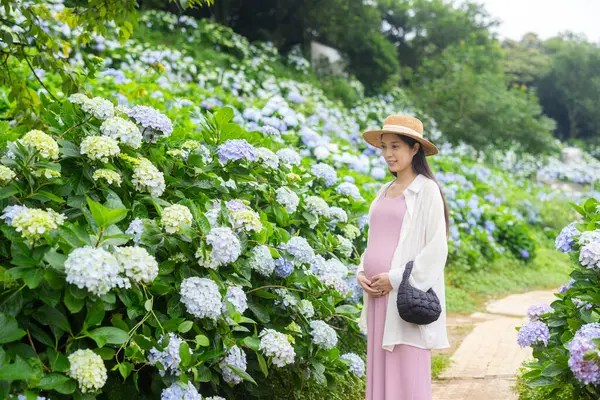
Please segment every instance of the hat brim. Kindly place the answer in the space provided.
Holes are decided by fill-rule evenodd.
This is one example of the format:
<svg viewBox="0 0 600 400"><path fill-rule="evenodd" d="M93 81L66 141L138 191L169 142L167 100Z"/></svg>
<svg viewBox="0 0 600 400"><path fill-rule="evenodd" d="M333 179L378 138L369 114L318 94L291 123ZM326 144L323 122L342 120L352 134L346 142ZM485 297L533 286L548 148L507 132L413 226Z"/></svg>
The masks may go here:
<svg viewBox="0 0 600 400"><path fill-rule="evenodd" d="M425 156L429 156L434 155L439 153L438 148L432 143L426 139L409 133L400 133L395 131L385 130L371 130L363 133L362 136L365 141L375 147L381 148L381 135L384 133L391 133L404 136L410 137L418 141L422 145L424 152Z"/></svg>

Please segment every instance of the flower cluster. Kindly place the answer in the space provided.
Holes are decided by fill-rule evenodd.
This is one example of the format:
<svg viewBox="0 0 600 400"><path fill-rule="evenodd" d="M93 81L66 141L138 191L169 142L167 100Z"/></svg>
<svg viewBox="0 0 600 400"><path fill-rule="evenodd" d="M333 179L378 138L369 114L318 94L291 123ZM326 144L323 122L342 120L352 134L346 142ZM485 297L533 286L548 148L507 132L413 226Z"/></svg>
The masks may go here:
<svg viewBox="0 0 600 400"><path fill-rule="evenodd" d="M285 250L294 257L294 262L297 266L303 263L309 263L314 259L315 255L314 251L306 239L300 236L292 236L288 242L281 245Z"/></svg>
<svg viewBox="0 0 600 400"><path fill-rule="evenodd" d="M286 212L290 214L295 212L300 200L297 194L290 189L286 187L281 187L276 190L276 201L285 208Z"/></svg>
<svg viewBox="0 0 600 400"><path fill-rule="evenodd" d="M600 240L599 240L588 243L581 248L580 253L579 260L583 266L590 268L600 268Z"/></svg>
<svg viewBox="0 0 600 400"><path fill-rule="evenodd" d="M257 149L257 157L263 164L266 168L277 169L279 166L279 159L276 154L271 151L271 150L267 148L262 147Z"/></svg>
<svg viewBox="0 0 600 400"><path fill-rule="evenodd" d="M311 318L313 317L315 312L314 309L313 305L311 301L307 299L302 299L298 304L298 308L300 313L305 317L307 318Z"/></svg>
<svg viewBox="0 0 600 400"><path fill-rule="evenodd" d="M56 230L59 226L63 224L66 218L64 215L58 213L51 209L44 210L38 209L32 209L22 206L10 206L6 208L2 217L8 223L27 240L32 242L38 239L46 233Z"/></svg>
<svg viewBox="0 0 600 400"><path fill-rule="evenodd" d="M210 266L219 266L235 262L239 257L241 253L241 244L238 237L230 228L224 227L212 228L207 236L206 241L212 247ZM206 264L200 264L206 267L210 267Z"/></svg>
<svg viewBox="0 0 600 400"><path fill-rule="evenodd" d="M572 251L572 246L576 243L574 239L580 233L575 226L575 223L571 223L563 228L560 233L557 237L555 241L555 245L556 249L562 252L566 253Z"/></svg>
<svg viewBox="0 0 600 400"><path fill-rule="evenodd" d="M288 165L289 166L296 165L300 165L301 161L301 156L294 150L290 148L284 148L276 152L276 154L280 161L281 162Z"/></svg>
<svg viewBox="0 0 600 400"><path fill-rule="evenodd" d="M243 209L234 211L230 213L230 217L234 230L238 231L243 230L248 232L252 231L259 232L262 230L262 225L259 214L248 208Z"/></svg>
<svg viewBox="0 0 600 400"><path fill-rule="evenodd" d="M90 391L96 391L103 387L107 379L107 371L102 358L91 350L87 349L80 349L69 355L68 359L70 364L69 370L67 374L78 382L79 388L83 393Z"/></svg>
<svg viewBox="0 0 600 400"><path fill-rule="evenodd" d="M89 246L85 246L74 250L69 254L64 264L65 268L67 282L77 285L80 288L86 288L91 292L97 295L102 295L116 287L129 287L129 281L120 276L121 270L121 266L115 257L106 250Z"/></svg>
<svg viewBox="0 0 600 400"><path fill-rule="evenodd" d="M142 142L142 135L137 125L130 121L119 117L113 117L105 120L101 125L100 130L103 135L114 139L125 145L129 146L134 149L139 149Z"/></svg>
<svg viewBox="0 0 600 400"><path fill-rule="evenodd" d="M179 204L175 204L164 209L161 216L161 224L164 228L166 232L171 234L182 233L185 228L191 226L193 219L193 217L188 207Z"/></svg>
<svg viewBox="0 0 600 400"><path fill-rule="evenodd" d="M280 367L293 363L295 358L295 353L293 348L284 334L269 328L264 328L259 335L260 339L259 350L263 352L266 357L271 357L274 364Z"/></svg>
<svg viewBox="0 0 600 400"><path fill-rule="evenodd" d="M241 286L230 286L227 290L225 297L225 299L232 304L235 310L241 314L248 308L247 301L247 297ZM222 309L223 314L227 312L227 307L224 300L223 302Z"/></svg>
<svg viewBox="0 0 600 400"><path fill-rule="evenodd" d="M337 173L335 169L331 166L327 164L323 163L317 163L312 166L311 171L317 178L324 180L326 187L331 187L336 183L337 179Z"/></svg>
<svg viewBox="0 0 600 400"><path fill-rule="evenodd" d="M554 312L553 308L545 304L541 303L537 304L535 304L529 307L527 311L527 315L532 321L535 320L539 320L541 315Z"/></svg>
<svg viewBox="0 0 600 400"><path fill-rule="evenodd" d="M147 192L156 197L160 197L163 193L166 187L163 173L158 170L150 161L144 158L135 161L134 170L132 178L132 182L137 191L143 192Z"/></svg>
<svg viewBox="0 0 600 400"><path fill-rule="evenodd" d="M0 165L0 185L4 186L13 179L14 179L16 175L14 171L13 171L9 168L2 165Z"/></svg>
<svg viewBox="0 0 600 400"><path fill-rule="evenodd" d="M354 373L358 377L363 377L365 370L365 365L363 360L357 354L353 353L345 353L340 358L349 362L349 367L350 371Z"/></svg>
<svg viewBox="0 0 600 400"><path fill-rule="evenodd" d="M343 209L339 207L335 206L328 208L328 216L330 219L332 224L333 223L345 223L348 221L348 217L346 211Z"/></svg>
<svg viewBox="0 0 600 400"><path fill-rule="evenodd" d="M600 384L600 362L598 358L600 352L597 345L593 340L600 338L600 323L591 323L582 326L576 333L570 344L570 356L568 363L571 370L577 379L587 385L591 384L596 385ZM595 357L591 358L585 357L588 352L594 353Z"/></svg>
<svg viewBox="0 0 600 400"><path fill-rule="evenodd" d="M130 223L130 224L125 233L129 235L134 235L134 236L133 240L136 244L140 242L142 234L143 234L144 230L144 223L141 219L137 218Z"/></svg>
<svg viewBox="0 0 600 400"><path fill-rule="evenodd" d="M89 98L82 94L73 94L69 99L72 103L80 105L82 110L92 115L97 119L104 120L108 118L113 117L115 112L113 104L109 101L100 97Z"/></svg>
<svg viewBox="0 0 600 400"><path fill-rule="evenodd" d="M346 182L342 183L336 187L336 193L351 197L355 200L361 201L364 200L362 197L358 188L354 183Z"/></svg>
<svg viewBox="0 0 600 400"><path fill-rule="evenodd" d="M98 169L93 173L92 178L95 182L96 181L101 179L106 181L110 185L114 183L116 186L120 186L122 179L118 172L112 170L106 169Z"/></svg>
<svg viewBox="0 0 600 400"><path fill-rule="evenodd" d="M323 321L319 320L315 320L310 322L310 326L312 330L310 333L313 337L312 342L319 346L329 350L336 346L338 340L337 335L334 329Z"/></svg>
<svg viewBox="0 0 600 400"><path fill-rule="evenodd" d="M202 397L195 387L192 383L188 381L187 386L183 387L177 382L175 382L170 386L162 391L161 396L161 400L202 400Z"/></svg>
<svg viewBox="0 0 600 400"><path fill-rule="evenodd" d="M188 312L198 318L209 318L215 320L221 315L222 299L218 286L215 282L208 278L191 277L183 280L180 287L181 302L185 305Z"/></svg>
<svg viewBox="0 0 600 400"><path fill-rule="evenodd" d="M165 338L163 335L159 340L161 346L165 346L161 351L155 347L152 347L149 352L148 357L148 361L151 365L155 365L159 362L163 369L159 369L159 373L162 377L167 373L178 376L182 373L179 367L181 361L180 352L180 345L185 342L173 333L171 331L168 335L168 344L165 345ZM192 354L191 350L188 351Z"/></svg>
<svg viewBox="0 0 600 400"><path fill-rule="evenodd" d="M327 286L332 287L345 296L349 289L345 281L345 280L348 275L348 268L339 260L335 258L324 260L322 256L317 255L314 262L311 265L311 270L322 283Z"/></svg>
<svg viewBox="0 0 600 400"><path fill-rule="evenodd" d="M275 274L281 278L285 278L289 276L294 270L294 264L291 262L287 260L282 257L281 257L274 260L276 265Z"/></svg>
<svg viewBox="0 0 600 400"><path fill-rule="evenodd" d="M110 137L100 136L88 136L83 139L81 143L80 150L81 154L87 155L92 160L97 160L107 164L110 158L120 155L120 149L116 140Z"/></svg>
<svg viewBox="0 0 600 400"><path fill-rule="evenodd" d="M158 274L158 264L155 258L149 254L145 248L139 247L120 247L115 249L115 256L120 266L120 271L126 275L131 281L138 282L150 283L155 279Z"/></svg>
<svg viewBox="0 0 600 400"><path fill-rule="evenodd" d="M270 276L273 272L276 267L275 262L268 247L264 245L256 246L252 251L252 255L249 261L251 268L257 271L262 275L266 276Z"/></svg>
<svg viewBox="0 0 600 400"><path fill-rule="evenodd" d="M158 137L161 136L167 137L171 135L173 128L171 120L166 116L155 109L151 107L138 105L130 109L127 115L135 120L137 124L143 128L143 136L151 143L155 143Z"/></svg>
<svg viewBox="0 0 600 400"><path fill-rule="evenodd" d="M217 153L220 161L223 165L229 161L235 161L243 159L250 161L257 161L258 157L256 149L244 139L233 139L225 142L217 148Z"/></svg>
<svg viewBox="0 0 600 400"><path fill-rule="evenodd" d="M49 179L56 178L61 176L61 173L52 169L48 168L36 168L31 171L31 174L36 177L39 178L44 177L42 178Z"/></svg>
<svg viewBox="0 0 600 400"><path fill-rule="evenodd" d="M313 214L317 216L323 216L327 217L329 214L329 207L326 201L321 198L322 197L316 196L309 196L305 198L305 207L308 212Z"/></svg>
<svg viewBox="0 0 600 400"><path fill-rule="evenodd" d="M522 348L544 343L542 344L547 345L550 336L548 328L546 324L541 321L532 321L521 327L518 333L517 342Z"/></svg>
<svg viewBox="0 0 600 400"><path fill-rule="evenodd" d="M35 149L43 158L50 159L57 159L59 156L59 150L58 143L50 136L39 130L32 130L27 133L20 140L21 144L25 146L29 146Z"/></svg>
<svg viewBox="0 0 600 400"><path fill-rule="evenodd" d="M221 361L219 365L221 369L224 380L229 383L235 385L241 383L243 379L231 369L228 365L231 365L240 369L243 371L246 371L246 356L244 352L241 348L234 344L228 351L225 357Z"/></svg>
<svg viewBox="0 0 600 400"><path fill-rule="evenodd" d="M289 307L290 306L295 306L297 303L297 299L291 294L290 294L288 290L280 288L277 288L273 290L273 291L280 296L281 300L275 299L273 304L277 305L281 304L281 307L285 309Z"/></svg>

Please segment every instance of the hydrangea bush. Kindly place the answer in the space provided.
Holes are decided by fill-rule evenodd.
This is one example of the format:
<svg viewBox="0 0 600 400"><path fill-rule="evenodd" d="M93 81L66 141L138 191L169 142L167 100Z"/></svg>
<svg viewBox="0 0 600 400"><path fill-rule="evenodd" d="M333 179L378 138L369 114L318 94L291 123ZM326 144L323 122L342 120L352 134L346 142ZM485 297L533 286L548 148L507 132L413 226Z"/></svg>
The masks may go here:
<svg viewBox="0 0 600 400"><path fill-rule="evenodd" d="M344 198L346 203L325 196L339 180L323 182L298 163L282 163L276 168L261 162L256 149L265 143L237 138L244 130L231 121L233 113L229 107L206 117L202 137L182 143L171 137L172 125L165 115L143 105L129 111L115 107L108 99L76 95L67 104L47 106L62 119L48 119L45 130L30 131L2 151L2 169L9 172L0 189L0 229L4 237L0 244L4 289L0 302L0 389L3 397L27 393L55 398L88 398L110 393L119 386L135 388L141 397L161 393L161 399L260 396L255 378L268 376L276 368L296 369L297 376L327 382L334 373L363 374L359 357L342 358L337 346L339 332L359 338L355 286L349 285L355 254L341 250L345 242L352 249L355 236L345 237L344 223L365 212L366 203ZM49 177L35 175L33 171L42 168L56 172ZM319 261L335 269L328 272L312 268ZM350 204L355 212L340 212ZM326 211L336 209L333 219Z"/></svg>
<svg viewBox="0 0 600 400"><path fill-rule="evenodd" d="M518 329L518 343L523 347L532 346L534 361L526 363L523 378L527 384L533 387L546 387L550 397L562 391L564 387L573 387L573 398L582 399L596 399L600 397L600 289L600 267L597 261L600 256L600 203L595 199L589 199L581 205L572 204L581 217L565 227L556 238L556 249L570 255L573 263L573 269L570 281L561 287L556 294L557 299L550 305L538 304L532 305L527 313L531 321Z"/></svg>

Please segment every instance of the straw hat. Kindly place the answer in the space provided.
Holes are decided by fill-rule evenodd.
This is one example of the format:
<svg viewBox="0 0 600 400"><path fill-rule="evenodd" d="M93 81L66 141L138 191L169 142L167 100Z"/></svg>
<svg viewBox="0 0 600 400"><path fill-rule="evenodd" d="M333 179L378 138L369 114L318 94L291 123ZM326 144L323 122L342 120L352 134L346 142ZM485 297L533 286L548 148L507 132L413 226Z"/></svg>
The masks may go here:
<svg viewBox="0 0 600 400"><path fill-rule="evenodd" d="M410 116L402 115L389 115L384 121L383 129L379 130L372 130L364 132L363 135L364 140L373 146L381 148L381 135L384 133L394 133L410 137L418 141L423 148L425 155L428 156L437 154L438 150L436 146L428 140L423 137L423 123L418 119Z"/></svg>

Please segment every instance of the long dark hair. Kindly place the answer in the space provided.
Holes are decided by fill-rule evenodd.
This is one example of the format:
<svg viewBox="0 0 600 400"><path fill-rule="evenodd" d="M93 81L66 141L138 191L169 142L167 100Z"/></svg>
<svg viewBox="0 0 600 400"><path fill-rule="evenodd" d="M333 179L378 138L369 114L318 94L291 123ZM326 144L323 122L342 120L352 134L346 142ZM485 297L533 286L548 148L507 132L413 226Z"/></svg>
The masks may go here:
<svg viewBox="0 0 600 400"><path fill-rule="evenodd" d="M423 175L434 181L438 185L443 200L444 208L444 212L446 225L446 229L447 237L449 236L449 213L445 197L439 183L436 179L428 163L425 155L424 150L421 144L418 151L415 155L412 160L412 166L415 172ZM412 148L414 148L414 145L419 141L410 137L403 135L396 134L398 137ZM397 172L390 172L396 177L397 177Z"/></svg>

